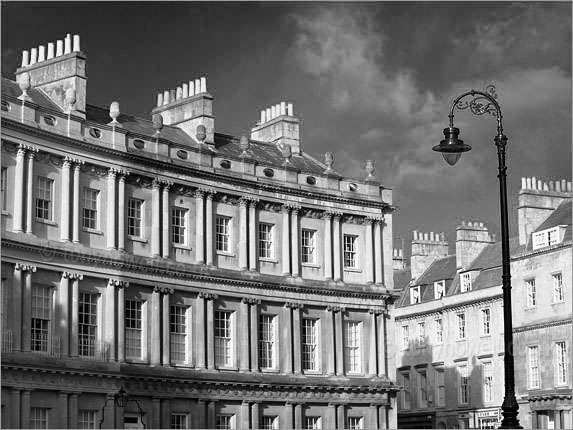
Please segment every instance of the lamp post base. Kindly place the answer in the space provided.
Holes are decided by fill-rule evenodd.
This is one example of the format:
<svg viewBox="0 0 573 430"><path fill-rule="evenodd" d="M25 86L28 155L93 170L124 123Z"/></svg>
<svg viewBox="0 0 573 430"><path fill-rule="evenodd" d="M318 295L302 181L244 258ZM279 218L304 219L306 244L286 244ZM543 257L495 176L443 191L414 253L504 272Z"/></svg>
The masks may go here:
<svg viewBox="0 0 573 430"><path fill-rule="evenodd" d="M523 427L519 425L519 420L517 419L519 406L514 395L513 394L505 397L502 406L501 405L502 410L503 418L499 429L523 429Z"/></svg>

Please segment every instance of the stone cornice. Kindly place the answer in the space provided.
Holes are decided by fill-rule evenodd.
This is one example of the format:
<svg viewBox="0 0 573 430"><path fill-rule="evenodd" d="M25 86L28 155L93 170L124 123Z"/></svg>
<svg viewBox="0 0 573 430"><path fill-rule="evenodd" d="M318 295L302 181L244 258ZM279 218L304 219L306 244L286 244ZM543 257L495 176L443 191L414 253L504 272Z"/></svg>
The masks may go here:
<svg viewBox="0 0 573 430"><path fill-rule="evenodd" d="M395 315L395 322L414 320L427 317L437 317L445 312L463 310L472 307L482 306L494 303L495 302L502 301L502 294L496 295L485 298L481 298L454 304L446 305L437 309L433 309L425 311L420 311L405 315Z"/></svg>
<svg viewBox="0 0 573 430"><path fill-rule="evenodd" d="M513 328L513 333L525 332L526 331L537 330L552 327L564 325L568 325L573 324L573 319L564 319L566 320L553 321L536 324L533 324L525 326L517 327Z"/></svg>

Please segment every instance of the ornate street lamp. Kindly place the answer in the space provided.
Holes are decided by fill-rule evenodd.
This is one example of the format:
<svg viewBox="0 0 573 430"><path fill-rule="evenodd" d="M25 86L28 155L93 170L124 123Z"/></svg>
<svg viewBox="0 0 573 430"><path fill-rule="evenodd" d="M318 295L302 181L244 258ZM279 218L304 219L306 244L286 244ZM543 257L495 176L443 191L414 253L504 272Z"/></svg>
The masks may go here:
<svg viewBox="0 0 573 430"><path fill-rule="evenodd" d="M501 108L496 100L497 94L493 85L488 85L484 92L472 90L457 97L451 105L449 116L450 121L449 127L444 129L445 139L431 149L441 153L448 164L453 165L459 160L463 152L470 151L471 147L458 138L459 134L459 129L453 126L454 108L461 110L469 108L474 115L490 114L497 119L497 134L494 138L498 156L498 174L500 190L501 224L502 268L503 313L504 319L504 361L505 395L502 407L503 418L500 428L505 429L521 429L517 416L519 407L515 395L514 367L512 325L510 258L509 247L508 214L506 179L505 149L508 139L503 133ZM468 96L472 96L471 100L462 101Z"/></svg>
<svg viewBox="0 0 573 430"><path fill-rule="evenodd" d="M143 419L144 413L139 402L135 399L128 396L126 392L122 386L118 392L114 394L113 399L118 408L125 408L128 402L132 401L136 403L138 407L140 415L140 420L142 425L145 430L146 425ZM112 397L108 397L105 402L101 410L101 419L99 423L100 430L105 419L105 411L107 404L112 398Z"/></svg>

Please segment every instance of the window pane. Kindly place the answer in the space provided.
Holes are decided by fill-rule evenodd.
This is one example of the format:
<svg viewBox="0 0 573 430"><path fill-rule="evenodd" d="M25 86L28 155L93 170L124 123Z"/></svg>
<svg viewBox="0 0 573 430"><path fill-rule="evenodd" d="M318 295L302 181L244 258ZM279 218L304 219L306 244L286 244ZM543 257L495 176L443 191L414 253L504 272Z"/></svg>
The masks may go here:
<svg viewBox="0 0 573 430"><path fill-rule="evenodd" d="M361 323L356 321L347 321L345 324L345 363L347 372L357 373L361 372L361 360L362 362L361 353Z"/></svg>
<svg viewBox="0 0 573 430"><path fill-rule="evenodd" d="M36 218L47 220L52 220L52 191L53 181L47 178L37 177L36 204Z"/></svg>
<svg viewBox="0 0 573 430"><path fill-rule="evenodd" d="M259 223L259 258L267 258L269 259L274 258L273 247L273 225L269 224Z"/></svg>
<svg viewBox="0 0 573 430"><path fill-rule="evenodd" d="M562 275L563 274L560 273L552 275L553 289L553 301L555 302L559 302L564 300L563 291Z"/></svg>
<svg viewBox="0 0 573 430"><path fill-rule="evenodd" d="M172 211L171 228L172 238L172 242L176 244L186 244L186 226L187 210L179 208L173 208Z"/></svg>
<svg viewBox="0 0 573 430"><path fill-rule="evenodd" d="M52 304L51 300L52 292L51 288L47 286L37 285L33 285L32 290L31 335L31 350L33 351L48 352L48 350L50 339L50 332L51 312Z"/></svg>
<svg viewBox="0 0 573 430"><path fill-rule="evenodd" d="M261 368L275 368L275 317L272 315L260 315L259 320L259 363Z"/></svg>
<svg viewBox="0 0 573 430"><path fill-rule="evenodd" d="M82 292L80 291L78 307L78 339L79 343L78 347L80 356L95 356L97 327L97 294L93 294Z"/></svg>
<svg viewBox="0 0 573 430"><path fill-rule="evenodd" d="M315 230L309 230L303 229L301 238L302 242L302 263L306 263L313 264L315 263Z"/></svg>
<svg viewBox="0 0 573 430"><path fill-rule="evenodd" d="M170 308L170 348L171 360L178 363L185 363L187 355L186 353L187 349L187 333L186 320L187 306L173 305Z"/></svg>
<svg viewBox="0 0 573 430"><path fill-rule="evenodd" d="M302 332L302 360L303 370L318 370L318 320L314 319L303 319Z"/></svg>
<svg viewBox="0 0 573 430"><path fill-rule="evenodd" d="M232 366L233 362L232 346L232 313L230 312L217 311L215 314L215 364L219 366L225 366L227 367Z"/></svg>
<svg viewBox="0 0 573 430"><path fill-rule="evenodd" d="M353 268L357 268L357 236L348 235L344 235L344 267Z"/></svg>
<svg viewBox="0 0 573 430"><path fill-rule="evenodd" d="M126 300L125 305L125 347L126 357L139 359L142 355L142 302L135 300Z"/></svg>
<svg viewBox="0 0 573 430"><path fill-rule="evenodd" d="M82 222L82 226L85 228L94 229L98 228L97 222L98 222L97 216L98 210L98 199L99 191L94 189L88 188L84 188L84 192Z"/></svg>
<svg viewBox="0 0 573 430"><path fill-rule="evenodd" d="M127 234L130 236L141 237L142 217L142 211L143 201L134 199L128 199L128 211L127 216L128 226L128 230Z"/></svg>
<svg viewBox="0 0 573 430"><path fill-rule="evenodd" d="M536 287L534 278L526 281L527 297L527 306L530 307L535 307L536 305Z"/></svg>
<svg viewBox="0 0 573 430"><path fill-rule="evenodd" d="M230 252L230 218L222 217L216 217L216 250L224 252Z"/></svg>
<svg viewBox="0 0 573 430"><path fill-rule="evenodd" d="M78 429L96 429L96 411L92 410L78 410Z"/></svg>

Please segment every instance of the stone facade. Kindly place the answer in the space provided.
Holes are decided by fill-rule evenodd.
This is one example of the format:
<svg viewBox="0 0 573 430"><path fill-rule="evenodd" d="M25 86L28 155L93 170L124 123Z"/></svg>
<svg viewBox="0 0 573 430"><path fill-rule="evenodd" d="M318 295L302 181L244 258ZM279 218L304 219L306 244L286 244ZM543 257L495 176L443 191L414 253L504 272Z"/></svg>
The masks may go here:
<svg viewBox="0 0 573 430"><path fill-rule="evenodd" d="M161 94L151 122L120 112L117 102L108 110L85 103L87 86L73 85L74 67L58 67L59 61L83 63L87 58L79 49L79 37L74 36L74 43L58 41L48 58L25 52L16 82L2 79L2 424L10 428L199 428L355 428L380 429L396 427L396 386L394 382L394 309L392 233L392 191L373 178L371 168L367 179L344 178L335 172L331 153L323 164L300 150L300 142L283 141L281 145L245 137L239 139L213 131L212 99L201 79ZM52 75L63 91L48 93L36 90L37 76ZM292 105L284 117L270 118L273 124L293 118ZM204 112L193 110L195 105L208 106ZM62 109L60 94L66 94Z"/></svg>

